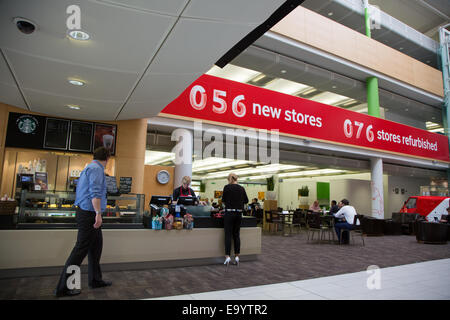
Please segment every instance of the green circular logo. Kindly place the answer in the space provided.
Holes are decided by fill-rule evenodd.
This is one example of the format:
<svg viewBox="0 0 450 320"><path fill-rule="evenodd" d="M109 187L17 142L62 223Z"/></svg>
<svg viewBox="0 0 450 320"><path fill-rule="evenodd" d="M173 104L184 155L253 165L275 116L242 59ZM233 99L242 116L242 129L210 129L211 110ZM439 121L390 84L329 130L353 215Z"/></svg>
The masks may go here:
<svg viewBox="0 0 450 320"><path fill-rule="evenodd" d="M36 129L38 125L38 123L37 119L31 116L26 115L18 118L18 120L16 121L18 128L22 133L29 134L33 133Z"/></svg>

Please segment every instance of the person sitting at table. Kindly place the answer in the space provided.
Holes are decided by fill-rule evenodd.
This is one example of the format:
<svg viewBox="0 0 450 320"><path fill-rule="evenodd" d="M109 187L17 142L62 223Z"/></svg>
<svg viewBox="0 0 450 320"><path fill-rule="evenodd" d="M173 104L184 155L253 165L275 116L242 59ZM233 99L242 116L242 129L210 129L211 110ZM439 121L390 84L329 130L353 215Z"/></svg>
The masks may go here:
<svg viewBox="0 0 450 320"><path fill-rule="evenodd" d="M250 203L249 207L251 211L251 214L254 216L256 212L256 210L260 209L261 207L259 203L258 204L258 200L257 198L253 198L251 204Z"/></svg>
<svg viewBox="0 0 450 320"><path fill-rule="evenodd" d="M335 223L335 229L339 243L340 243L341 238L340 240L341 229L351 230L353 229L353 225L354 219L357 214L355 209L354 207L349 205L349 201L346 199L342 199L339 204L339 208L340 208L338 212L333 215L337 218L341 218L344 217L346 221L342 222ZM357 225L359 225L361 221L357 220Z"/></svg>
<svg viewBox="0 0 450 320"><path fill-rule="evenodd" d="M318 200L316 200L313 202L314 203L310 205L309 210L313 211L314 212L320 212L321 210L321 208L320 208Z"/></svg>
<svg viewBox="0 0 450 320"><path fill-rule="evenodd" d="M339 205L338 207L337 202L336 200L332 200L331 202L330 211L329 209L329 213L330 215L334 214L333 215L339 211Z"/></svg>

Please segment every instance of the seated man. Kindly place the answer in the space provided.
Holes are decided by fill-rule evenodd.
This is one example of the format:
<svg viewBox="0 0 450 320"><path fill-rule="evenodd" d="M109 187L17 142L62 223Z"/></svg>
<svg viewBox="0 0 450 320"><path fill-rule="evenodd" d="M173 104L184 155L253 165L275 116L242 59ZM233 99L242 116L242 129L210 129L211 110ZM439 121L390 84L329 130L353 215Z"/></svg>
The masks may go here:
<svg viewBox="0 0 450 320"><path fill-rule="evenodd" d="M258 200L257 198L253 198L251 204L249 206L250 211L251 209L251 214L254 216L256 212L256 210L260 209L261 207L259 203L258 204Z"/></svg>
<svg viewBox="0 0 450 320"><path fill-rule="evenodd" d="M332 199L330 208L329 213L331 215L333 215L338 212L340 208L339 207L337 204L336 200L333 200Z"/></svg>
<svg viewBox="0 0 450 320"><path fill-rule="evenodd" d="M353 222L356 215L356 211L354 207L349 205L349 201L346 199L342 199L338 206L340 207L339 211L335 214L333 215L337 218L343 218L344 216L345 220L344 222L340 222L335 224L335 229L339 242L341 241L340 237L341 229L352 230L353 228ZM358 226L360 223L358 219L357 224Z"/></svg>

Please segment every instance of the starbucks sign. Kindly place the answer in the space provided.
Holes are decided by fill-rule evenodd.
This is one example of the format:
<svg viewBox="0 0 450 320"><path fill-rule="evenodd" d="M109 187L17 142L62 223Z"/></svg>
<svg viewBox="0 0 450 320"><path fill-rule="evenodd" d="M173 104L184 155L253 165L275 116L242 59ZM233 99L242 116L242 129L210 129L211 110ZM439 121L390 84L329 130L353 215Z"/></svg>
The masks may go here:
<svg viewBox="0 0 450 320"><path fill-rule="evenodd" d="M17 126L20 131L21 132L27 134L31 134L35 132L38 125L38 121L35 117L28 115L23 115L25 116L20 116L16 121Z"/></svg>

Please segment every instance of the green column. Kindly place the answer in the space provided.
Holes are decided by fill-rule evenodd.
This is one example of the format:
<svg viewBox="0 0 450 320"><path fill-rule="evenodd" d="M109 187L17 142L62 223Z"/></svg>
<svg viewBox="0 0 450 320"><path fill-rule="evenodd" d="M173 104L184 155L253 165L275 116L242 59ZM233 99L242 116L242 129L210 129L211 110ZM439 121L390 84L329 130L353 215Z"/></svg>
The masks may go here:
<svg viewBox="0 0 450 320"><path fill-rule="evenodd" d="M375 117L380 117L379 91L378 88L378 79L375 77L370 77L366 79L367 87L367 94L368 114ZM369 10L368 1L365 1L365 25L366 33L367 37L371 38L371 26Z"/></svg>
<svg viewBox="0 0 450 320"><path fill-rule="evenodd" d="M367 83L367 98L368 110L368 114L375 117L380 117L379 91L378 88L378 79L375 77L370 77L366 79Z"/></svg>
<svg viewBox="0 0 450 320"><path fill-rule="evenodd" d="M365 8L365 22L366 36L370 38L371 38L371 33L370 22L370 18L369 9L367 5Z"/></svg>

